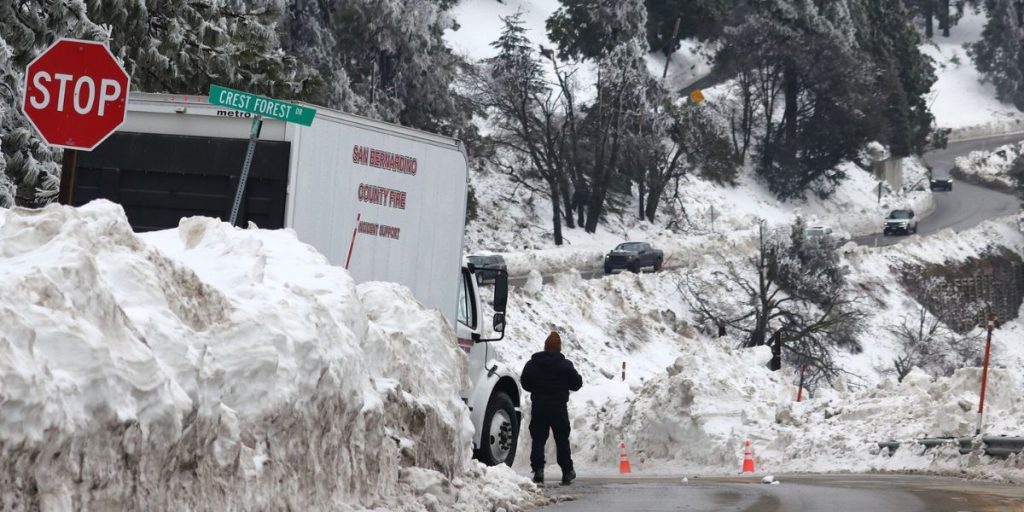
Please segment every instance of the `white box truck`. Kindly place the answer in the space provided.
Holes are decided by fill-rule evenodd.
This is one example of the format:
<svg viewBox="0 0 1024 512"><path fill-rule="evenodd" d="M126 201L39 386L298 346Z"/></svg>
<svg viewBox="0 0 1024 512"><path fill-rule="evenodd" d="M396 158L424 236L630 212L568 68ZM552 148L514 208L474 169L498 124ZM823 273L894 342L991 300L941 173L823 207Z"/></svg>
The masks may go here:
<svg viewBox="0 0 1024 512"><path fill-rule="evenodd" d="M472 387L463 393L475 428L476 457L490 465L513 462L519 433L521 393L517 372L500 361L494 343L502 338L486 339L489 332L503 333L508 275L501 274L495 285L493 318L486 319L474 268L462 259L469 167L464 149L458 140L316 107L317 115L311 127L264 119L244 211L274 227L293 228L299 239L319 249L332 263L346 267L357 282L388 281L406 285L423 305L440 310L454 327L458 345L469 354ZM130 96L126 123L94 152L66 155L65 172L72 170L64 201L78 205L100 196L121 203L136 230L172 227L182 215L221 215L229 209L251 123L250 115L211 105L204 96L136 94Z"/></svg>

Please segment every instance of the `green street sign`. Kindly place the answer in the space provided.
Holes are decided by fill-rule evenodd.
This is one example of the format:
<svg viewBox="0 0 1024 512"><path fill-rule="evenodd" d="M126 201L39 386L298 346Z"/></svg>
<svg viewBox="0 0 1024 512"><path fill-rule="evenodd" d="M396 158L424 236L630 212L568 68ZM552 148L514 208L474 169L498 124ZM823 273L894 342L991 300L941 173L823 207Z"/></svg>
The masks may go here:
<svg viewBox="0 0 1024 512"><path fill-rule="evenodd" d="M209 102L214 105L222 106L241 111L247 112L265 117L277 119L306 126L311 126L317 110L305 106L264 97L211 84L209 92Z"/></svg>

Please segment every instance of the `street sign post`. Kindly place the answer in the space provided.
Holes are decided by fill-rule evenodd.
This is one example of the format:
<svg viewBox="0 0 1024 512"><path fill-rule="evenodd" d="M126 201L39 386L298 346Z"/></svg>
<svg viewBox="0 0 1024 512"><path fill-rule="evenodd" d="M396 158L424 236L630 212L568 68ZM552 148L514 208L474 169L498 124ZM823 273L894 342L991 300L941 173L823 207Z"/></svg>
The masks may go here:
<svg viewBox="0 0 1024 512"><path fill-rule="evenodd" d="M267 117L305 126L311 126L317 110L302 105L278 100L214 85L210 85L208 101L212 104L254 114L250 131L250 135L242 171L240 176L229 219L231 225L236 225L238 214L244 194L256 145L262 127L263 117Z"/></svg>
<svg viewBox="0 0 1024 512"><path fill-rule="evenodd" d="M25 93L22 99L22 111L39 134L48 144L70 149L91 151L124 123L130 78L104 43L71 39L60 39L30 63L25 72Z"/></svg>

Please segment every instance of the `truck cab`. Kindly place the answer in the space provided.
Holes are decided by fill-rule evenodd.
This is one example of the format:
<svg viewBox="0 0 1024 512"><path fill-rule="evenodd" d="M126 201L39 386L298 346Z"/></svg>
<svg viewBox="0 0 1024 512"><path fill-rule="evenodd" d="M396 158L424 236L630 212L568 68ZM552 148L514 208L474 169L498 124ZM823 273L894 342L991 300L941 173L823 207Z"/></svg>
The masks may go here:
<svg viewBox="0 0 1024 512"><path fill-rule="evenodd" d="M463 392L462 397L470 410L470 417L474 427L474 457L488 465L506 464L511 465L515 458L521 421L521 392L516 371L500 361L496 344L504 338L505 320L508 292L508 275L506 269L484 268L465 261L460 278L457 313L455 325L459 346L469 354L471 387ZM493 300L489 309L483 297L477 274L483 271L494 274ZM490 309L493 313L490 317L486 314Z"/></svg>

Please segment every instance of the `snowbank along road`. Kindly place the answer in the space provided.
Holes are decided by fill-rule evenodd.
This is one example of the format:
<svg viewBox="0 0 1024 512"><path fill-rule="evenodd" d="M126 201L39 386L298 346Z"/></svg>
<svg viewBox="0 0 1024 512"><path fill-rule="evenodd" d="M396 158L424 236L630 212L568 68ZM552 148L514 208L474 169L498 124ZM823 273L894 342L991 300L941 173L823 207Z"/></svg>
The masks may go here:
<svg viewBox="0 0 1024 512"><path fill-rule="evenodd" d="M542 509L546 511L573 511L614 512L627 510L635 512L677 511L694 512L813 512L827 510L843 511L948 512L994 510L1011 512L1024 511L1024 489L1019 486L971 482L951 478L881 474L867 475L803 475L781 476L779 485L764 485L759 478L726 478L692 479L686 484L678 478L614 479L582 480L568 488L548 488L547 493L562 503Z"/></svg>
<svg viewBox="0 0 1024 512"><path fill-rule="evenodd" d="M986 220L1016 213L1020 207L1020 200L1012 195L957 180L951 192L935 192L933 195L936 205L935 211L928 217L921 219L918 229L918 235L927 236L950 227L957 232L976 226ZM957 157L967 155L974 151L992 150L1000 146L1024 139L1024 134L1010 135L950 143L946 149L929 152L924 155L925 162L936 170L948 171L952 168ZM855 238L856 242L863 245L877 245L882 246L895 244L907 238L902 236L883 236L880 232L871 235Z"/></svg>

